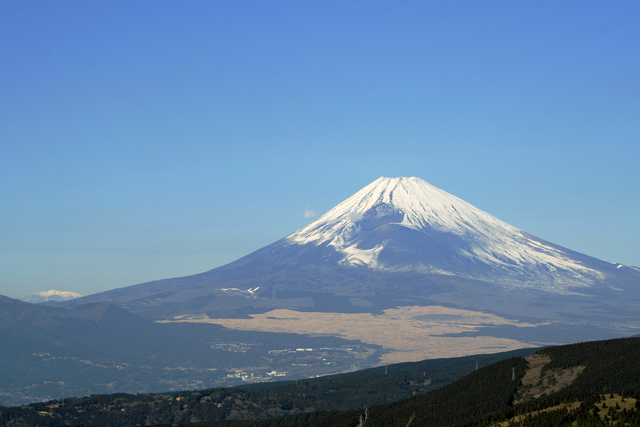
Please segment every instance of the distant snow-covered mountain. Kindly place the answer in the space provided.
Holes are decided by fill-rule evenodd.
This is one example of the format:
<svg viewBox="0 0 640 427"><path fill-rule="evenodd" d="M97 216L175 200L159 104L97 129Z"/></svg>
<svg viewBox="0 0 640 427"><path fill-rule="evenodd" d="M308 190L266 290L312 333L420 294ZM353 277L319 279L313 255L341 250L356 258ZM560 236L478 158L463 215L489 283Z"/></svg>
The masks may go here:
<svg viewBox="0 0 640 427"><path fill-rule="evenodd" d="M79 294L71 291L60 291L52 289L51 290L39 292L19 298L21 301L38 304L39 303L55 301L65 301L82 297L83 296Z"/></svg>
<svg viewBox="0 0 640 427"><path fill-rule="evenodd" d="M441 306L487 311L511 318L535 319L539 322L554 322L558 325L583 325L586 339L608 337L634 330L640 323L636 315L640 308L640 269L600 260L554 244L529 234L418 178L391 178L381 177L298 231L231 263L200 274L139 284L88 296L61 304L72 306L87 302L111 302L153 319L174 319L197 315L226 318L239 318L276 309L302 310L308 312L375 313L402 306ZM550 333L539 328L539 343ZM607 331L597 336L590 333L601 327ZM574 336L576 332L567 326L565 336Z"/></svg>
<svg viewBox="0 0 640 427"><path fill-rule="evenodd" d="M563 293L569 293L602 281L605 275L584 256L533 236L418 178L389 178L381 177L332 209L312 223L284 239L283 244L302 247L308 245L325 247L340 264L357 266L361 265L376 269L432 272L491 281L505 285L531 287Z"/></svg>

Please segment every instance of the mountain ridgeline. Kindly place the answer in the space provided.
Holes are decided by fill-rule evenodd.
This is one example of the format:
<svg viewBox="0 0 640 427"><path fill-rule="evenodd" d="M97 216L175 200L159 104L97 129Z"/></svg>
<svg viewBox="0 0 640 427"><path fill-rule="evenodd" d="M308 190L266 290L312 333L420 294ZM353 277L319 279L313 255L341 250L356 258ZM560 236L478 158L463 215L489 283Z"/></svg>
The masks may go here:
<svg viewBox="0 0 640 427"><path fill-rule="evenodd" d="M482 330L483 335L516 339L524 335L523 347L527 343L559 343L618 337L633 334L637 325L636 314L640 306L640 269L604 261L567 249L531 235L418 178L389 178L381 177L342 202L310 224L270 245L227 265L197 275L155 281L107 291L63 303L67 308L90 302L111 302L153 320L187 320L195 315L213 318L241 318L278 309L302 311L308 313L336 312L343 313L379 313L387 309L410 306L440 306L493 313L499 316L539 325L537 334L533 328L512 333L504 329Z"/></svg>

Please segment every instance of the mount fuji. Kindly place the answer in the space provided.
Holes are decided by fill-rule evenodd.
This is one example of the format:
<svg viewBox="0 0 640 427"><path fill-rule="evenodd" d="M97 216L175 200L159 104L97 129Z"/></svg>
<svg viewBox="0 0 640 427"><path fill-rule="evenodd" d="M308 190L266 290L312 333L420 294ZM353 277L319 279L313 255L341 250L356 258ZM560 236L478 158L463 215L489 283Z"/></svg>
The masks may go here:
<svg viewBox="0 0 640 427"><path fill-rule="evenodd" d="M507 348L624 336L636 333L640 324L640 269L603 261L559 246L529 234L418 178L390 178L380 177L308 225L272 244L224 266L196 275L150 282L87 296L60 304L74 306L89 302L110 302L157 321L214 323L236 329L321 334L353 338L407 352L405 360L434 355L421 344L410 350L412 343L438 338L492 338L511 341L475 343L483 348ZM377 336L384 336L385 327L391 328L386 340L373 337L361 325L375 325ZM390 344L405 326L412 331L402 343ZM327 331L317 325L329 325Z"/></svg>
<svg viewBox="0 0 640 427"><path fill-rule="evenodd" d="M322 256L330 257L342 265L365 266L378 270L430 272L489 281L513 288L528 287L560 293L579 292L580 288L591 286L604 281L609 265L592 265L595 261L530 235L484 212L470 204L417 178L386 178L382 177L364 188L311 224L285 238L283 244L301 247L313 245L327 249Z"/></svg>

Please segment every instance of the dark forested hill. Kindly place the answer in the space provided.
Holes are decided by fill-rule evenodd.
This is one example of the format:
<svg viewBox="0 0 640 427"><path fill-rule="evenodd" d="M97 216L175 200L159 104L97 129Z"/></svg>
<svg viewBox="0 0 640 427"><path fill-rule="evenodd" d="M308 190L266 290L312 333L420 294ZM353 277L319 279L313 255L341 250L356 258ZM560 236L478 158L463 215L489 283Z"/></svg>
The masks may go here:
<svg viewBox="0 0 640 427"><path fill-rule="evenodd" d="M430 426L495 426L499 425L556 426L582 425L587 426L615 425L630 426L640 423L640 337L567 345L542 349L533 354L502 354L503 359L475 370L475 361L484 356L390 366L385 374L382 368L345 375L292 382L255 385L232 389L217 389L161 395L108 395L79 399L70 399L1 410L0 419L7 426L69 424L88 425L171 425L209 427L233 426L274 427L278 426L353 427L360 425L377 427ZM465 369L470 373L454 382L426 393L421 391L427 382L420 379L453 376ZM415 394L411 397L376 405L376 401ZM359 405L358 409L340 412Z"/></svg>
<svg viewBox="0 0 640 427"><path fill-rule="evenodd" d="M634 421L640 421L638 400L640 389L640 368L638 364L640 348L640 338L624 339L592 342L544 349L537 352L535 357L507 359L478 370L456 382L440 389L397 402L370 407L366 412L362 410L328 414L301 419L292 418L252 423L205 423L198 426L266 426L354 427L364 420L364 426L386 427L421 426L499 426L502 422L519 427L525 419L527 426L569 426L580 420L580 425L588 426L617 425L639 425ZM525 373L531 375L536 357L545 360L548 355L549 359L540 371L537 382L547 387L542 395L515 404L516 398L523 394ZM552 391L555 384L547 384L547 381L562 377L561 373L570 371L581 372L576 378L556 391Z"/></svg>
<svg viewBox="0 0 640 427"><path fill-rule="evenodd" d="M619 412L629 420L638 419L638 404L636 400L640 391L640 338L634 338L600 341L546 348L537 352L535 356L548 356L550 361L542 367L537 381L544 385L548 378L551 383L562 375L547 375L578 370L580 374L557 391L552 391L555 384L548 384L545 393L516 405L514 400L522 394L523 378L530 368L532 359L517 358L504 360L472 373L453 384L423 395L369 409L367 425L378 427L405 426L412 419L411 425L418 426L493 425L499 421L510 420L516 413L529 414L529 425L533 425L536 416L540 425L569 425L581 416L586 425L605 425L616 422L615 411L600 402L597 407L604 415L593 411L594 403L603 400L605 393L614 399L613 392L634 400L633 406L623 411L618 403ZM347 413L335 414L315 420L311 420L299 425L314 426L350 427L356 425L361 412L353 411ZM536 411L554 407L563 402L573 402L575 414L566 408L557 409L561 415L562 420L554 419L546 412L532 414Z"/></svg>

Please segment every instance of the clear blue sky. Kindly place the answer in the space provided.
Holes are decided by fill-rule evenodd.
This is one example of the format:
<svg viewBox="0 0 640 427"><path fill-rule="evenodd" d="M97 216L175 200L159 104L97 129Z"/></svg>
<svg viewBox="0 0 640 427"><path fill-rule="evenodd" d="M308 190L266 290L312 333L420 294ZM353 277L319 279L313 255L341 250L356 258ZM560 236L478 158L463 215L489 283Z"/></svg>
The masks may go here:
<svg viewBox="0 0 640 427"><path fill-rule="evenodd" d="M536 236L608 261L640 266L640 1L399 1L51 1L5 0L0 3L0 294L16 297L51 288L88 294L151 280L199 273L224 264L273 242L309 222L304 209L321 214L380 176L417 176Z"/></svg>

